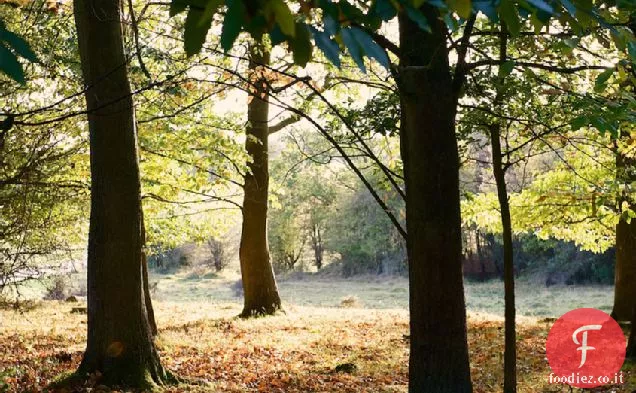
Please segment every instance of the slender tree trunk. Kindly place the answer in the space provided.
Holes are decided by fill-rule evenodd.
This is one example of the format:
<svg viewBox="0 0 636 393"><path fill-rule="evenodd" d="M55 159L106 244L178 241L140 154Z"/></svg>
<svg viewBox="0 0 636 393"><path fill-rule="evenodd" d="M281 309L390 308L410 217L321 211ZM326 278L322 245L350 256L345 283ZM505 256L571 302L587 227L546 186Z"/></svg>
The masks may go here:
<svg viewBox="0 0 636 393"><path fill-rule="evenodd" d="M505 308L505 338L504 361L504 393L513 393L517 392L516 369L516 324L514 262L511 216L505 177L505 168L502 161L503 155L500 140L502 123L502 119L495 119L489 130L490 134L492 153L493 172L496 184L498 198L503 231L502 235L503 239L504 288ZM496 94L493 105L496 113L500 113L504 94L505 76L500 76L497 83ZM502 22L500 37L500 61L504 62L507 58L507 29Z"/></svg>
<svg viewBox="0 0 636 393"><path fill-rule="evenodd" d="M407 15L400 15L400 40L401 60L398 83L401 102L401 123L400 138L406 190L407 251L409 263L410 336L409 393L472 393L468 355L465 302L463 289L459 178L459 161L455 129L456 108L446 42L446 30L435 7L426 5L421 8L432 27L432 33L423 32Z"/></svg>
<svg viewBox="0 0 636 393"><path fill-rule="evenodd" d="M250 78L254 85L250 87L252 93L249 98L248 109L248 125L246 131L246 149L253 162L249 163L249 173L245 176L244 185L243 221L239 253L244 293L244 306L241 316L246 317L273 314L282 307L270 259L267 236L268 188L269 183L268 164L268 120L269 104L265 76L260 74L262 70L261 64L269 64L269 54L262 45L251 45L250 50Z"/></svg>
<svg viewBox="0 0 636 393"><path fill-rule="evenodd" d="M84 82L87 87L86 96L90 136L91 188L91 208L88 253L88 332L87 347L77 374L83 376L97 372L102 374L101 384L143 388L165 381L167 377L155 348L144 287L142 255L143 242L140 185L136 140L136 129L133 105L126 67L121 26L120 4L118 0L75 0L74 7Z"/></svg>
<svg viewBox="0 0 636 393"><path fill-rule="evenodd" d="M319 271L322 267L324 250L322 240L320 226L318 225L313 225L311 239L312 237L312 245L314 252L315 259L314 263Z"/></svg>
<svg viewBox="0 0 636 393"><path fill-rule="evenodd" d="M500 139L499 124L495 124L490 129L493 164L493 169L501 213L501 218L503 230L504 263L505 309L505 339L504 362L504 393L512 393L516 392L516 327L515 322L516 316L515 303L513 249L512 238L512 229L508 196L505 180L505 173L502 161L502 153L500 143Z"/></svg>

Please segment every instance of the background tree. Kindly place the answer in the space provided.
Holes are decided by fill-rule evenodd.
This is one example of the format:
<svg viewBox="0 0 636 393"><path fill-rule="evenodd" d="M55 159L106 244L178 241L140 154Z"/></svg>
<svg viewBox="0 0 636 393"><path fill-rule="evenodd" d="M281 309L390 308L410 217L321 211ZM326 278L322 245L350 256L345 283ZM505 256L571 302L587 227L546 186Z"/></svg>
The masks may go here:
<svg viewBox="0 0 636 393"><path fill-rule="evenodd" d="M248 100L248 125L246 129L246 150L251 159L248 164L249 172L245 175L244 188L243 217L240 251L241 270L244 296L244 306L241 316L246 317L274 313L281 308L281 302L270 260L267 232L267 221L269 182L268 148L269 126L269 104L268 83L266 79L266 68L270 62L270 53L263 43L250 45L249 74L251 93Z"/></svg>

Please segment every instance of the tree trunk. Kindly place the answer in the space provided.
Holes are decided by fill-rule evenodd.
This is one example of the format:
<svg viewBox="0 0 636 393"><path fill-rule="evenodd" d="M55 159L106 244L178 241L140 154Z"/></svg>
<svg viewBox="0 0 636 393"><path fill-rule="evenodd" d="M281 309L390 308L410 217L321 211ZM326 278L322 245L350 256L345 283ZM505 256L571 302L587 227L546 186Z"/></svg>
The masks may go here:
<svg viewBox="0 0 636 393"><path fill-rule="evenodd" d="M75 0L74 7L84 82L87 89L85 95L87 104L90 139L91 187L91 208L88 249L88 328L87 347L76 375L83 376L97 372L102 374L101 384L144 388L165 381L167 377L155 348L144 288L142 256L143 240L139 173L136 140L136 130L133 105L126 67L121 26L120 4L118 0Z"/></svg>
<svg viewBox="0 0 636 393"><path fill-rule="evenodd" d="M314 252L315 259L314 263L318 271L322 268L324 251L321 233L320 226L315 224L312 228L312 236L311 234L312 241L312 245Z"/></svg>
<svg viewBox="0 0 636 393"><path fill-rule="evenodd" d="M504 393L512 393L516 392L516 327L515 322L516 316L515 301L514 278L514 266L512 236L512 229L508 197L505 180L505 173L502 161L502 153L500 143L500 138L499 125L495 124L490 129L493 164L493 171L496 183L497 191L501 213L501 217L503 232L503 244L504 252L503 261L504 265L505 307L505 339L504 362Z"/></svg>
<svg viewBox="0 0 636 393"><path fill-rule="evenodd" d="M459 178L459 160L454 126L456 109L446 43L446 30L434 6L423 6L422 10L431 25L432 33L424 32L404 14L400 15L400 39L401 61L398 84L401 102L401 123L400 138L406 190L407 251L409 263L410 336L409 393L472 393L467 345L465 300L463 291Z"/></svg>
<svg viewBox="0 0 636 393"><path fill-rule="evenodd" d="M149 286L149 281L147 253L145 247L142 250L142 272L144 299L148 317L148 321L150 326L153 337L158 334L158 329L155 318L154 309L152 303L150 291ZM142 209L140 213L141 217L142 245L146 245L146 234L145 223Z"/></svg>
<svg viewBox="0 0 636 393"><path fill-rule="evenodd" d="M616 320L623 321L631 321L632 311L636 305L636 219L632 219L629 223L622 218L616 226L616 254L615 277L615 292L614 305L612 315ZM629 185L636 181L636 159L622 155L620 151L616 151L617 157L616 161L617 181L629 187ZM620 207L626 201L632 209L636 209L636 205L630 195L625 194L619 199L618 203ZM621 137L627 139L629 135L622 132Z"/></svg>
<svg viewBox="0 0 636 393"><path fill-rule="evenodd" d="M632 219L629 224L624 220L620 220L616 228L616 254L615 277L615 290L614 305L612 315L616 320L623 321L627 321L631 319L631 311L636 305L636 219Z"/></svg>
<svg viewBox="0 0 636 393"><path fill-rule="evenodd" d="M620 321L626 321L632 319L632 312L636 306L636 257L636 220L632 219L629 224L621 218L616 228L616 254L615 277L615 296L612 317ZM617 148L616 155L616 177L618 182L625 185L627 190L636 180L636 158L625 156ZM623 202L628 202L631 209L636 209L636 203L630 195L625 195L618 200L619 208ZM636 35L636 17L632 16L629 21L628 26L632 33ZM629 132L621 132L621 138L630 138ZM633 92L636 86L631 86Z"/></svg>
<svg viewBox="0 0 636 393"><path fill-rule="evenodd" d="M270 259L267 236L268 188L269 183L268 164L268 122L269 102L265 77L261 72L260 64L269 64L269 54L262 45L250 45L250 79L253 84L248 104L248 122L245 145L252 162L248 164L249 170L244 179L244 194L242 230L239 254L244 292L244 306L241 317L273 314L282 307Z"/></svg>
<svg viewBox="0 0 636 393"><path fill-rule="evenodd" d="M636 360L636 329L635 331L636 323L636 307L634 307L632 314L632 319L631 321L630 334L626 354L627 359Z"/></svg>
<svg viewBox="0 0 636 393"><path fill-rule="evenodd" d="M502 160L503 156L500 142L502 119L495 119L489 130L490 134L492 153L493 174L495 179L502 223L504 278L505 318L504 379L504 393L513 393L517 392L516 369L516 325L514 261L511 216L505 177L505 168ZM493 104L495 113L501 112L501 106L504 96L504 89L505 77L498 78L495 98ZM507 27L502 23L500 38L500 62L505 62L507 58Z"/></svg>

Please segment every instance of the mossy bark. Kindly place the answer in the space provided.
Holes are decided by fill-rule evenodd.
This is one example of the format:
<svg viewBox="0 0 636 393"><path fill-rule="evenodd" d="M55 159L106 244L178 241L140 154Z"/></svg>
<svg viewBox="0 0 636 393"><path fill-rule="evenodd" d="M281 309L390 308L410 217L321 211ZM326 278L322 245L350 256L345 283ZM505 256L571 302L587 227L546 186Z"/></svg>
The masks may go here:
<svg viewBox="0 0 636 393"><path fill-rule="evenodd" d="M144 289L143 232L136 128L132 96L127 74L127 62L123 46L121 8L120 0L74 0L74 8L87 106L90 141L91 189L91 207L88 252L88 332L86 352L75 376L84 377L90 374L101 373L100 384L146 389L169 379L160 362L154 343L147 293Z"/></svg>

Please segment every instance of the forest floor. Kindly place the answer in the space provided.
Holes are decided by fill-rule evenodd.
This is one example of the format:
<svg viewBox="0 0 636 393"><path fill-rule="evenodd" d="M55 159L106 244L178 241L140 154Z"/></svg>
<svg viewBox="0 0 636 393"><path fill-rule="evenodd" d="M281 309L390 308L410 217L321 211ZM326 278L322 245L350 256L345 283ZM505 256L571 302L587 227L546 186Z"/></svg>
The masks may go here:
<svg viewBox="0 0 636 393"><path fill-rule="evenodd" d="M166 392L407 392L408 324L406 280L396 278L320 279L304 276L294 276L280 281L280 290L285 303L285 313L272 317L244 320L235 318L241 309L240 287L236 283L236 277L219 277L211 273L191 273L176 275L153 275L150 282L157 283L154 295L156 312L160 333L157 342L164 366L179 375L208 381L209 385L199 386L182 385L167 388ZM72 371L78 366L84 347L86 315L70 313L79 304L44 300L27 311L0 310L0 392L39 392L62 373ZM550 370L545 359L545 340L551 324L545 317L556 317L573 308L594 307L607 310L612 300L612 287L560 287L542 288L521 282L518 289L520 318L518 327L519 393L568 392L568 387L548 384ZM501 392L503 344L502 313L503 308L502 287L498 282L486 283L467 283L466 288L469 317L469 342L471 354L471 371L476 393ZM632 363L623 367L626 385L606 386L596 392L632 392L636 390L636 366ZM351 362L358 367L352 374L335 372L335 366Z"/></svg>

